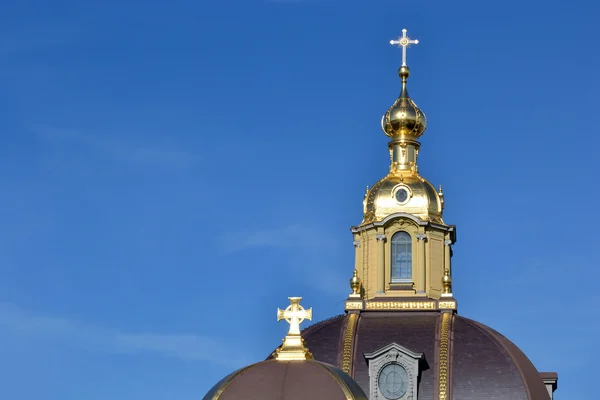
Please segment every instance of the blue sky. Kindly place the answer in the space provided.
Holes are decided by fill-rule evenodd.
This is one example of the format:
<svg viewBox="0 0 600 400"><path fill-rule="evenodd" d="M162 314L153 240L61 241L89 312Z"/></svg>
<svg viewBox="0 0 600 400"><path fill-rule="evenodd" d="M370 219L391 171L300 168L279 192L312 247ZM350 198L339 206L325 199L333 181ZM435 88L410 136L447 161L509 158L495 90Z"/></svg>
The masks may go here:
<svg viewBox="0 0 600 400"><path fill-rule="evenodd" d="M540 371L559 371L558 400L588 400L596 393L594 365L600 328L596 304L600 301L598 262L598 125L598 5L589 1L509 1L495 2L284 0L42 2L4 1L0 6L0 193L0 397L8 399L199 399L220 378L241 365L262 359L279 344L287 327L276 323L275 308L287 306L287 296L300 295L318 320L341 313L353 267L352 238L348 228L361 222L363 191L387 172L386 138L379 128L380 117L398 96L400 51L387 44L405 29L421 43L409 49L410 95L427 114L429 125L421 143L420 172L435 184L443 183L446 197L445 222L458 225L454 260L454 291L460 302L460 313L494 327L522 347Z"/></svg>

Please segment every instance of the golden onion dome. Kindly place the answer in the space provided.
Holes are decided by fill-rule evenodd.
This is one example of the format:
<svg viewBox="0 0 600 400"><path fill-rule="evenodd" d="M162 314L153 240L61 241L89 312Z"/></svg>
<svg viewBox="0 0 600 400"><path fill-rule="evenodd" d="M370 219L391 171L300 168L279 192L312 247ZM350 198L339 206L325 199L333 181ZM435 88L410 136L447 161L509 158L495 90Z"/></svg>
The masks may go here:
<svg viewBox="0 0 600 400"><path fill-rule="evenodd" d="M443 209L443 195L437 192L432 184L418 174L408 174L404 176L395 174L389 174L374 185L366 194L363 205L364 211L364 218L361 224L367 224L380 221L390 215L400 212L411 214L425 221L443 223L442 215Z"/></svg>
<svg viewBox="0 0 600 400"><path fill-rule="evenodd" d="M424 133L427 123L425 114L419 108L409 96L406 84L408 78L410 74L410 69L406 66L401 66L398 73L402 81L402 89L399 97L384 115L381 122L383 131L391 138L411 138L416 139Z"/></svg>

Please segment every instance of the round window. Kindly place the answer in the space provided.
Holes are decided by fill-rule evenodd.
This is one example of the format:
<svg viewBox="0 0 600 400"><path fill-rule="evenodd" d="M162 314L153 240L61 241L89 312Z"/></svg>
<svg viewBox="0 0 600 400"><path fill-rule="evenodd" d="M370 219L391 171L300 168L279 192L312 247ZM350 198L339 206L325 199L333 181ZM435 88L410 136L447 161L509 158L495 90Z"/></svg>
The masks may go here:
<svg viewBox="0 0 600 400"><path fill-rule="evenodd" d="M404 367L396 363L392 363L384 367L379 374L378 381L379 390L383 395L386 398L390 400L395 400L399 399L405 395L408 389L408 374Z"/></svg>

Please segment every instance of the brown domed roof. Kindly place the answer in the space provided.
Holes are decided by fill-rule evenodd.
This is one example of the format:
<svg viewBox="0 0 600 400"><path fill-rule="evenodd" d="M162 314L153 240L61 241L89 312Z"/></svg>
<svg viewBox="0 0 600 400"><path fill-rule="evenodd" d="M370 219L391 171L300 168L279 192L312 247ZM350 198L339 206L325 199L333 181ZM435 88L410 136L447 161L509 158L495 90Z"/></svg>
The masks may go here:
<svg viewBox="0 0 600 400"><path fill-rule="evenodd" d="M268 360L241 369L229 375L216 384L205 396L203 400L307 400L367 400L367 397L362 390L350 377L335 366L314 360L296 361L284 361Z"/></svg>
<svg viewBox="0 0 600 400"><path fill-rule="evenodd" d="M302 335L316 360L327 362L344 369L362 388L365 393L369 393L369 370L365 355L379 350L391 343L395 343L413 352L423 354L418 391L418 399L436 399L439 392L440 329L443 314L432 312L360 312L354 320L355 329L349 333L348 327L351 314L342 315L313 325L302 331ZM458 400L484 399L509 400L549 400L548 393L538 371L518 347L496 331L482 324L454 314L450 320L448 366L448 398Z"/></svg>

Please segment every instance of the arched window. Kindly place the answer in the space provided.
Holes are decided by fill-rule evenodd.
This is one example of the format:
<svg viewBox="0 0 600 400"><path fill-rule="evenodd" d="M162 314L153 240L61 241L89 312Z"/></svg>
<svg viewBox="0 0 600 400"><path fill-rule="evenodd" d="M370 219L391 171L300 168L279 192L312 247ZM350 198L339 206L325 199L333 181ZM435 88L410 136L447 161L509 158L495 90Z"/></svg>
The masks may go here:
<svg viewBox="0 0 600 400"><path fill-rule="evenodd" d="M406 232L401 231L394 234L391 241L391 282L393 283L412 282L412 237Z"/></svg>

